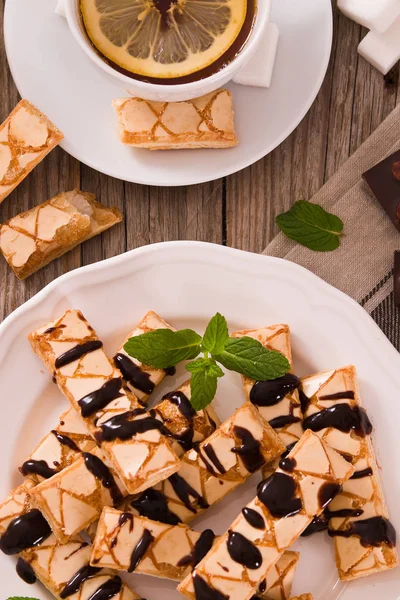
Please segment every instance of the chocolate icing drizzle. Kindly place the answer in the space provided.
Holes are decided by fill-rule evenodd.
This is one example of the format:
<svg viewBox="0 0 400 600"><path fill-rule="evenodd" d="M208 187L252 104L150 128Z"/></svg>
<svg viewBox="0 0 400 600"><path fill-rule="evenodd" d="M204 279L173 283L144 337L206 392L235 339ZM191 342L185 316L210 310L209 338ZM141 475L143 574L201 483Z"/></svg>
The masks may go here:
<svg viewBox="0 0 400 600"><path fill-rule="evenodd" d="M228 596L209 586L205 580L199 575L196 572L193 576L193 582L196 600L229 600L229 596Z"/></svg>
<svg viewBox="0 0 400 600"><path fill-rule="evenodd" d="M17 562L16 569L17 574L24 582L31 585L35 583L37 579L36 575L31 565L22 558L20 557Z"/></svg>
<svg viewBox="0 0 400 600"><path fill-rule="evenodd" d="M165 374L168 376L174 376L176 373L176 368L175 366L171 366L164 369Z"/></svg>
<svg viewBox="0 0 400 600"><path fill-rule="evenodd" d="M320 396L319 400L330 400L351 399L355 399L355 394L353 390L347 390L349 391L336 392L338 393L324 395ZM299 396L301 404L302 413L305 414L310 404L310 400L303 391L300 386L299 391Z"/></svg>
<svg viewBox="0 0 400 600"><path fill-rule="evenodd" d="M200 508L205 509L209 507L208 503L205 500L188 482L177 473L176 473L167 478L175 492L178 497L188 510L194 513L198 512L193 506L190 497L194 498L195 502Z"/></svg>
<svg viewBox="0 0 400 600"><path fill-rule="evenodd" d="M88 470L94 477L100 481L103 486L110 491L110 494L114 504L116 504L122 500L123 496L117 485L115 480L110 470L102 460L93 454L84 452L83 455L85 465Z"/></svg>
<svg viewBox="0 0 400 600"><path fill-rule="evenodd" d="M234 435L241 440L242 444L241 446L237 446L232 449L232 452L237 453L241 458L248 472L253 473L259 469L266 463L260 449L260 442L254 438L251 432L246 428L238 426L234 426L233 431Z"/></svg>
<svg viewBox="0 0 400 600"><path fill-rule="evenodd" d="M265 381L256 381L253 386L250 392L250 401L257 406L272 406L278 404L287 394L292 393L295 389L299 387L300 381L294 374L288 373L282 377L273 380Z"/></svg>
<svg viewBox="0 0 400 600"><path fill-rule="evenodd" d="M304 537L308 537L314 534L324 531L328 530L329 519L327 517L324 512L319 516L315 516L312 521L300 536Z"/></svg>
<svg viewBox="0 0 400 600"><path fill-rule="evenodd" d="M240 533L231 531L229 531L228 534L227 548L230 556L233 560L251 570L255 570L261 567L263 561L262 556L260 551L253 543Z"/></svg>
<svg viewBox="0 0 400 600"><path fill-rule="evenodd" d="M51 433L56 437L60 444L66 446L70 449L76 452L80 452L80 448L77 445L71 438L66 435L56 431L57 430L52 430Z"/></svg>
<svg viewBox="0 0 400 600"><path fill-rule="evenodd" d="M339 516L339 518L346 517L357 517L363 514L363 509L342 509L335 511L330 511L327 507L320 516L314 518L310 524L301 535L303 537L307 537L316 533L328 530L329 520Z"/></svg>
<svg viewBox="0 0 400 600"><path fill-rule="evenodd" d="M354 517L358 517L362 515L364 511L361 509L353 509L347 508L349 509L341 509L334 511L330 511L329 509L325 509L324 513L327 519L340 518Z"/></svg>
<svg viewBox="0 0 400 600"><path fill-rule="evenodd" d="M319 400L331 400L350 399L354 399L355 395L354 391L350 390L347 391L337 392L338 393L323 395L319 397Z"/></svg>
<svg viewBox="0 0 400 600"><path fill-rule="evenodd" d="M99 340L91 340L77 345L69 350L60 355L55 361L55 368L58 369L63 367L79 359L88 353L92 352L101 348L104 344Z"/></svg>
<svg viewBox="0 0 400 600"><path fill-rule="evenodd" d="M266 507L272 516L277 518L295 516L302 508L302 503L301 499L296 497L297 485L296 481L290 476L283 473L276 472L261 483L258 490L258 498Z"/></svg>
<svg viewBox="0 0 400 600"><path fill-rule="evenodd" d="M102 432L96 435L97 442L117 440L129 440L135 435L156 429L161 432L168 435L165 430L163 423L154 417L154 413L148 414L145 408L137 408L113 417L100 425ZM143 419L139 419L133 420L139 415L148 415Z"/></svg>
<svg viewBox="0 0 400 600"><path fill-rule="evenodd" d="M59 329L63 329L66 328L66 325L61 323L62 324L60 324L56 326L52 326L46 329L43 333L44 334L49 334L53 333Z"/></svg>
<svg viewBox="0 0 400 600"><path fill-rule="evenodd" d="M202 447L202 452L200 453L204 463L207 469L212 475L216 476L219 474L223 474L227 472L224 467L220 461L211 443L205 443ZM208 460L204 459L203 453L206 455Z"/></svg>
<svg viewBox="0 0 400 600"><path fill-rule="evenodd" d="M131 505L140 515L156 521L172 525L176 525L181 522L180 518L169 509L167 499L163 493L157 490L151 488L146 490L139 496L132 501Z"/></svg>
<svg viewBox="0 0 400 600"><path fill-rule="evenodd" d="M316 432L329 427L335 428L343 432L348 433L353 429L358 436L364 437L372 432L372 425L364 409L357 406L352 407L344 403L340 403L316 413L315 413L304 419L303 424L304 429L310 429Z"/></svg>
<svg viewBox="0 0 400 600"><path fill-rule="evenodd" d="M318 494L318 499L320 507L323 508L342 490L341 485L335 483L329 482L325 482L320 488Z"/></svg>
<svg viewBox="0 0 400 600"><path fill-rule="evenodd" d="M120 515L118 523L119 527L122 527L125 523L129 522L129 531L131 532L133 531L134 523L134 515L131 513L125 512Z"/></svg>
<svg viewBox="0 0 400 600"><path fill-rule="evenodd" d="M143 535L138 542L132 553L131 557L130 564L128 571L130 573L134 571L137 567L140 562L143 558L152 542L154 541L154 537L148 529L144 529Z"/></svg>
<svg viewBox="0 0 400 600"><path fill-rule="evenodd" d="M46 539L50 536L52 532L49 525L39 510L33 509L22 516L17 517L10 522L6 530L0 538L0 550L7 555L12 555L17 554L26 549L40 545Z"/></svg>
<svg viewBox="0 0 400 600"><path fill-rule="evenodd" d="M359 471L355 471L353 475L349 478L352 479L358 479L371 476L373 475L373 471L371 467L368 467Z"/></svg>
<svg viewBox="0 0 400 600"><path fill-rule="evenodd" d="M287 446L285 451L282 453L281 457L282 459L287 457L288 455L297 443L297 441L296 441L294 442L293 442Z"/></svg>
<svg viewBox="0 0 400 600"><path fill-rule="evenodd" d="M301 408L303 415L305 414L308 408L310 403L310 399L309 399L301 388L299 388L299 396L301 407Z"/></svg>
<svg viewBox="0 0 400 600"><path fill-rule="evenodd" d="M185 567L190 565L194 568L206 555L212 547L215 539L215 533L210 529L205 529L201 534L194 546L192 552L188 555L179 560L177 564L178 567Z"/></svg>
<svg viewBox="0 0 400 600"><path fill-rule="evenodd" d="M86 418L91 416L98 411L104 408L112 401L122 396L120 390L122 386L122 378L114 378L107 381L98 389L88 394L78 401L78 403L81 409L81 413L82 417Z"/></svg>
<svg viewBox="0 0 400 600"><path fill-rule="evenodd" d="M73 576L60 593L60 598L63 600L74 594L78 592L84 582L94 577L102 569L88 565L85 565Z"/></svg>
<svg viewBox="0 0 400 600"><path fill-rule="evenodd" d="M26 476L29 474L35 474L40 476L47 480L57 473L56 469L51 468L45 460L37 460L31 459L23 463L20 470L22 475Z"/></svg>
<svg viewBox="0 0 400 600"><path fill-rule="evenodd" d="M127 356L118 352L114 358L114 362L116 366L121 372L125 381L130 384L135 388L148 395L149 395L154 391L155 385L150 378L150 374L144 371Z"/></svg>
<svg viewBox="0 0 400 600"><path fill-rule="evenodd" d="M297 464L295 458L291 458L286 455L286 457L282 457L279 463L279 468L284 471L289 473L293 472Z"/></svg>
<svg viewBox="0 0 400 600"><path fill-rule="evenodd" d="M263 593L265 592L267 587L267 583L266 579L264 579L260 582L259 586L259 590L262 594Z"/></svg>
<svg viewBox="0 0 400 600"><path fill-rule="evenodd" d="M140 433L144 433L151 430L157 430L164 433L165 429L163 423L150 414L142 419L133 419L140 414L147 414L147 410L138 408L131 411L116 415L100 425L102 432L96 435L96 439L100 443L103 441L111 441L116 439L127 440Z"/></svg>
<svg viewBox="0 0 400 600"><path fill-rule="evenodd" d="M378 547L385 543L390 547L394 547L396 544L396 533L394 527L388 519L380 516L376 516L371 518L352 522L346 530L333 530L329 529L328 532L331 537L346 537L356 536L360 538L361 544L365 547Z"/></svg>
<svg viewBox="0 0 400 600"><path fill-rule="evenodd" d="M169 420L164 420L163 416L161 415L164 425L163 431L164 435L171 437L180 443L185 452L193 448L195 445L193 441L194 435L194 419L197 414L186 395L180 391L174 391L163 396L162 400L167 400L176 405L180 413L187 420L187 429L181 434L174 434L167 428L166 424ZM149 412L154 416L157 412L157 407Z"/></svg>
<svg viewBox="0 0 400 600"><path fill-rule="evenodd" d="M116 596L120 592L122 588L123 582L119 576L115 576L102 584L87 600L109 600Z"/></svg>
<svg viewBox="0 0 400 600"><path fill-rule="evenodd" d="M263 517L260 513L253 509L246 507L242 508L242 513L247 522L254 528L259 529L265 529L265 522Z"/></svg>
<svg viewBox="0 0 400 600"><path fill-rule="evenodd" d="M293 415L281 415L270 420L269 423L272 428L277 429L282 428L288 425L301 421L301 418Z"/></svg>
<svg viewBox="0 0 400 600"><path fill-rule="evenodd" d="M186 418L189 423L191 423L196 415L197 414L186 395L180 391L174 391L164 395L162 400L168 400L177 406L181 414Z"/></svg>
<svg viewBox="0 0 400 600"><path fill-rule="evenodd" d="M42 333L45 334L50 334L57 330L57 327L56 326L52 326L48 328Z"/></svg>

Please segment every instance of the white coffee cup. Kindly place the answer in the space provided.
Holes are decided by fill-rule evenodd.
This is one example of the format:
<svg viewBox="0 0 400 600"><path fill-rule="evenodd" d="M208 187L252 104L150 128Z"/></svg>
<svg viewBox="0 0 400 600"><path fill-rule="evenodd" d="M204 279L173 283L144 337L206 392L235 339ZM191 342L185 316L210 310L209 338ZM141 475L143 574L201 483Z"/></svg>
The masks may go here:
<svg viewBox="0 0 400 600"><path fill-rule="evenodd" d="M189 100L211 92L223 86L242 70L255 53L259 44L262 39L269 21L271 9L271 0L258 0L254 25L248 40L238 55L229 63L217 72L203 79L187 83L172 85L157 84L136 80L118 71L104 61L95 50L86 35L79 10L79 2L75 0L64 0L64 7L69 27L74 37L89 58L112 83L131 95L154 101L176 101Z"/></svg>

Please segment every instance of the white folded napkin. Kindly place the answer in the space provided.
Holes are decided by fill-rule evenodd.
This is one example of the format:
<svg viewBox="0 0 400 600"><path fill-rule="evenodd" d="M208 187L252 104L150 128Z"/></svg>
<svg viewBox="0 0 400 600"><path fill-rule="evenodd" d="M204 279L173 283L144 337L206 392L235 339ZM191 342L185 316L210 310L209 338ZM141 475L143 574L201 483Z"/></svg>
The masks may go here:
<svg viewBox="0 0 400 600"><path fill-rule="evenodd" d="M359 45L358 50L359 54L369 62L384 75L393 67L400 58L400 0L338 0L337 4L339 9L349 18L371 30L365 37Z"/></svg>
<svg viewBox="0 0 400 600"><path fill-rule="evenodd" d="M400 58L400 17L399 16L390 27L385 32L381 33L371 30L364 38L358 46L358 53L362 56L384 75L395 65Z"/></svg>
<svg viewBox="0 0 400 600"><path fill-rule="evenodd" d="M58 0L56 5L55 12L57 14L65 18L66 18L66 16L64 4L64 0Z"/></svg>
<svg viewBox="0 0 400 600"><path fill-rule="evenodd" d="M279 31L277 25L273 23L268 23L262 40L259 45L255 54L237 75L232 79L236 83L251 86L263 87L270 88L274 68L279 36Z"/></svg>
<svg viewBox="0 0 400 600"><path fill-rule="evenodd" d="M342 13L354 21L369 29L382 33L387 30L400 15L400 0L338 0L337 4Z"/></svg>

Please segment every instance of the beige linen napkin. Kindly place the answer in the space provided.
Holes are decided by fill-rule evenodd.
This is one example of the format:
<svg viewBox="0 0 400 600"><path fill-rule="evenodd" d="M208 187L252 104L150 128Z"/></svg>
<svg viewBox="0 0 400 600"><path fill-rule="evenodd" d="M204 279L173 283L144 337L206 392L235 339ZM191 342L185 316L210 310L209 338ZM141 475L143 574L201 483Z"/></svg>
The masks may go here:
<svg viewBox="0 0 400 600"><path fill-rule="evenodd" d="M324 253L314 252L288 239L280 232L265 249L264 254L285 258L304 266L331 284L357 300L371 315L396 347L400 351L399 310L393 304L393 252L400 249L400 235L374 197L368 186L361 178L362 173L376 164L384 158L400 148L400 104L394 110L377 129L343 165L337 172L310 200L321 205L343 219L345 236L341 240L340 248L332 252Z"/></svg>

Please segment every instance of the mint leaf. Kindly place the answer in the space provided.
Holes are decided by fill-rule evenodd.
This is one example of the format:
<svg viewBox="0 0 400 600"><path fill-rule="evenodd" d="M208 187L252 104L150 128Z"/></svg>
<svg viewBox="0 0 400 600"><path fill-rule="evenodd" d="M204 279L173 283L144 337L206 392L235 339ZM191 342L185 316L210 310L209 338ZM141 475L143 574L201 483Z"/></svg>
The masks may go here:
<svg viewBox="0 0 400 600"><path fill-rule="evenodd" d="M221 377L225 374L213 358L199 358L191 362L186 365L186 369L191 373L195 373L203 371L207 371L208 373L217 377Z"/></svg>
<svg viewBox="0 0 400 600"><path fill-rule="evenodd" d="M159 369L163 369L176 365L181 361L195 358L200 353L202 337L190 329L186 329L175 332L168 329L158 329L129 339L124 346L124 350L132 357L137 359L145 364Z"/></svg>
<svg viewBox="0 0 400 600"><path fill-rule="evenodd" d="M17 596L15 597L11 597L6 600L38 600L37 598L33 598L21 597Z"/></svg>
<svg viewBox="0 0 400 600"><path fill-rule="evenodd" d="M275 379L284 375L290 371L290 364L284 355L279 352L265 349L260 342L250 337L245 336L240 338L229 338L222 353L212 356L227 369L240 373L252 379L263 381Z"/></svg>
<svg viewBox="0 0 400 600"><path fill-rule="evenodd" d="M328 212L322 206L303 200L294 203L290 210L277 216L276 221L277 225L287 237L312 250L324 252L334 250L340 246L340 238L343 234L343 222L339 217Z"/></svg>
<svg viewBox="0 0 400 600"><path fill-rule="evenodd" d="M203 339L202 346L205 351L212 353L220 353L224 348L226 342L229 336L227 323L225 318L219 313L216 314L210 321L206 329Z"/></svg>
<svg viewBox="0 0 400 600"><path fill-rule="evenodd" d="M191 396L190 401L195 411L203 410L214 398L217 388L217 380L224 375L223 371L216 363L214 359L206 358L201 358L186 365L187 370L193 373L190 381L191 389Z"/></svg>

